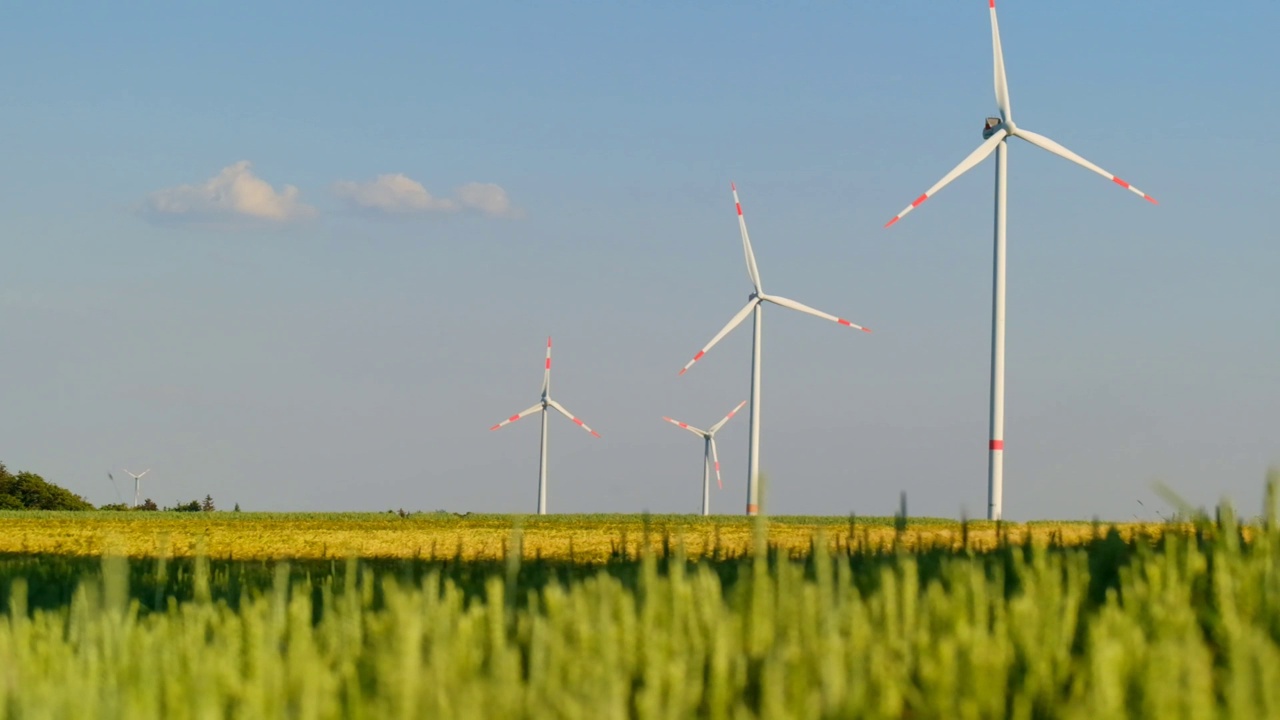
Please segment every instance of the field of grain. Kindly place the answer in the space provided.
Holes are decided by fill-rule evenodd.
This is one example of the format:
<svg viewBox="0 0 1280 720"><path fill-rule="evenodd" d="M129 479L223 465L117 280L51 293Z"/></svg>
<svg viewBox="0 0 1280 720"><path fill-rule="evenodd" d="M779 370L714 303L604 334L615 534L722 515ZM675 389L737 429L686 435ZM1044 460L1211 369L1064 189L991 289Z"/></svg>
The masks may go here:
<svg viewBox="0 0 1280 720"><path fill-rule="evenodd" d="M144 513L42 513L0 512L0 554L48 554L95 557L110 552L131 557L191 556L201 552L213 558L250 559L291 558L328 559L344 557L491 560L506 558L514 530L521 530L523 557L598 562L622 555L636 556L643 547L659 550L679 545L689 557L742 555L752 547L753 523L746 517L651 516L631 515L534 516L419 514L403 517L391 514ZM995 547L1000 537L1016 544L1025 540L1073 545L1089 541L1112 526L1089 523L995 523L913 518L902 521L894 518L772 517L767 525L767 543L791 555L805 555L820 538L833 552L851 547L870 550L933 548L980 549ZM1114 526L1122 537L1151 536L1170 530L1167 524L1133 523Z"/></svg>
<svg viewBox="0 0 1280 720"><path fill-rule="evenodd" d="M1107 720L1114 718L1280 718L1280 477L1272 477L1266 518L1242 525L1228 507L1179 525L1113 527L1088 524L1000 524L873 518L503 517L116 513L0 515L0 718L591 718L997 718Z"/></svg>

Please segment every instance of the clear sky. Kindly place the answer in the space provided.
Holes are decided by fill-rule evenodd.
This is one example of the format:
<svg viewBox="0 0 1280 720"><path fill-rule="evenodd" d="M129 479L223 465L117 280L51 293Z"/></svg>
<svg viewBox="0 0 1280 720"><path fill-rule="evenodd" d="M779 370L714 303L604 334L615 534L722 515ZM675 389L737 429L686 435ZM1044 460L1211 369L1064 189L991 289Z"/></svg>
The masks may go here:
<svg viewBox="0 0 1280 720"><path fill-rule="evenodd" d="M116 499L106 473L145 469L144 494L166 504L211 494L220 507L253 510L371 510L532 511L537 487L537 418L490 433L489 426L537 401L545 336L555 337L555 397L602 433L600 440L552 417L549 510L692 512L700 507L701 443L659 418L709 425L748 395L750 327L739 328L682 378L676 371L744 304L749 291L728 183L738 182L765 288L874 328L870 336L771 306L764 317L763 463L772 513L890 514L906 490L912 514L981 516L985 509L990 325L992 160L965 176L889 231L881 226L976 146L993 102L989 17L983 0L934 2L672 3L10 3L0 15L0 220L0 462L37 472L101 504ZM1010 142L1008 378L1005 509L1010 519L1152 516L1169 510L1150 489L1159 479L1198 505L1226 497L1256 514L1266 466L1280 461L1280 244L1275 219L1280 7L1274 0L1072 3L1003 0L999 16L1017 123L1049 136L1154 195L1158 207L1021 141ZM713 511L739 513L745 504L746 410L719 436L726 488L713 494Z"/></svg>

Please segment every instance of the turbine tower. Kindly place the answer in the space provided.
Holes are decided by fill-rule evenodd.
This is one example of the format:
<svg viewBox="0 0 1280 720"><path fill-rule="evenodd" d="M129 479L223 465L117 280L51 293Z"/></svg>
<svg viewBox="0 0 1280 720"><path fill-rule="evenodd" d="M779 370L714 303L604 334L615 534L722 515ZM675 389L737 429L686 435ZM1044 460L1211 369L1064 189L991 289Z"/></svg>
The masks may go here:
<svg viewBox="0 0 1280 720"><path fill-rule="evenodd" d="M684 367L678 374L682 375L712 347L746 319L748 314L754 314L754 326L752 350L752 372L750 398L749 448L746 513L754 516L758 511L759 445L761 421L761 368L762 316L764 303L768 302L866 332L870 330L847 320L818 310L787 298L763 293L760 276L749 238L736 186L731 183L748 273L754 289L750 295L747 303Z"/></svg>
<svg viewBox="0 0 1280 720"><path fill-rule="evenodd" d="M1013 120L994 0L989 0L989 13L992 33L995 95L1000 118L986 118L983 133L984 142L958 165L886 224L887 229L934 195L942 188L995 152L996 160L992 338L988 497L988 519L997 520L1002 517L1004 428L1004 392L1006 281L1007 140L1012 137L1020 138L1040 148L1092 171L1154 204L1156 200L1128 183L1049 138L1016 125Z"/></svg>
<svg viewBox="0 0 1280 720"><path fill-rule="evenodd" d="M716 433L746 404L745 400L740 403L722 419L707 430L702 430L671 418L663 416L664 420L703 438L704 442L704 467L702 489L702 516L709 516L709 471L713 462L718 488L723 488L720 472L720 466L714 438Z"/></svg>
<svg viewBox="0 0 1280 720"><path fill-rule="evenodd" d="M552 343L548 336L541 400L533 406L491 427L491 432L538 411L542 413L541 424L540 459L537 506L537 514L546 515L547 467L547 450L548 410L554 409L595 437L600 437L599 433L591 429L550 396L551 349Z"/></svg>
<svg viewBox="0 0 1280 720"><path fill-rule="evenodd" d="M149 469L145 470L141 473L135 475L127 469L122 470L134 479L135 483L135 493L134 506L135 508L139 506L140 498L140 478L146 475L151 470Z"/></svg>

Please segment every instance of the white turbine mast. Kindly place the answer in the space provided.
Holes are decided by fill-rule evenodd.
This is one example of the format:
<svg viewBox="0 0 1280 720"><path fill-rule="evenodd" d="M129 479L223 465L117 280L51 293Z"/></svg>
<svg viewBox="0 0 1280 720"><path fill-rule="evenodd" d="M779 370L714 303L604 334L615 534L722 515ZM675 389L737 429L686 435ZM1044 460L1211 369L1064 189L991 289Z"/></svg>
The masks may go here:
<svg viewBox="0 0 1280 720"><path fill-rule="evenodd" d="M718 488L723 488L717 451L715 443L715 434L748 402L744 400L740 403L723 418L707 430L703 430L674 419L664 416L664 420L703 438L704 442L704 458L702 488L702 506L701 513L704 517L709 515L709 474L713 464Z"/></svg>
<svg viewBox="0 0 1280 720"><path fill-rule="evenodd" d="M140 478L149 473L150 469L145 470L139 474L135 474L126 469L122 470L135 480L135 493L134 506L135 508L139 506L140 498Z"/></svg>
<svg viewBox="0 0 1280 720"><path fill-rule="evenodd" d="M560 413L593 436L598 438L600 435L571 413L562 405L551 398L550 389L551 357L552 340L548 337L547 342L541 400L535 405L489 428L493 431L516 421L537 411L541 411L541 432L539 478L538 485L537 514L546 515L547 473L547 451L548 411L552 409Z"/></svg>
<svg viewBox="0 0 1280 720"><path fill-rule="evenodd" d="M989 12L992 33L995 95L1000 118L987 118L983 132L984 142L958 165L886 224L887 229L934 195L942 188L995 152L997 156L996 171L991 378L988 496L988 519L997 520L1002 517L1004 428L1004 393L1006 277L1007 140L1013 136L1101 175L1155 205L1156 199L1049 138L1016 125L1013 120L994 0L989 0Z"/></svg>
<svg viewBox="0 0 1280 720"><path fill-rule="evenodd" d="M748 275L754 288L746 304L679 372L681 376L711 348L746 319L748 314L754 314L754 326L752 350L752 372L750 396L750 418L746 513L754 516L758 511L759 443L761 419L761 342L763 305L767 302L837 323L841 325L866 332L870 330L847 320L818 310L793 300L779 296L765 294L762 289L760 275L749 238L741 205L735 185L731 184L746 261Z"/></svg>

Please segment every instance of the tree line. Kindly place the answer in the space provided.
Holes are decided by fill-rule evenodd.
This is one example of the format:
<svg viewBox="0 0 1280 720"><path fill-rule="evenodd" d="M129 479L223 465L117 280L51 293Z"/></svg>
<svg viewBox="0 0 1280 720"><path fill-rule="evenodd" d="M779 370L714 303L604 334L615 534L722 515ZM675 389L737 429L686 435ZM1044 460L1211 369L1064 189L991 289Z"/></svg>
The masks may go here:
<svg viewBox="0 0 1280 720"><path fill-rule="evenodd" d="M214 512L216 508L213 498L208 494L203 501L193 500L186 503L178 502L172 507L160 507L150 497L135 508L122 503L113 503L96 507L85 498L46 480L36 473L24 471L12 473L0 461L0 510L39 510L72 511L104 510L135 511ZM239 512L238 503L234 509Z"/></svg>

